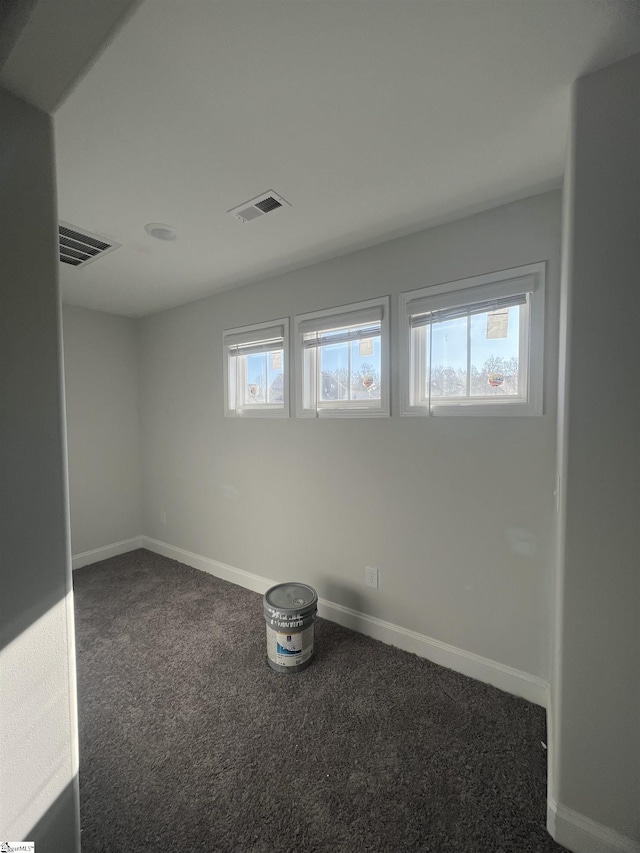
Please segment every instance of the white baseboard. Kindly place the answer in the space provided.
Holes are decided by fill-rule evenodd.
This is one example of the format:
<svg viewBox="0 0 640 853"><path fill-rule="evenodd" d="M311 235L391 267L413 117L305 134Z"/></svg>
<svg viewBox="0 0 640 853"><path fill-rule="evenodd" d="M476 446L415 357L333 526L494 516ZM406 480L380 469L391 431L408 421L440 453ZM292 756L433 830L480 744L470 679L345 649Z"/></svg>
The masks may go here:
<svg viewBox="0 0 640 853"><path fill-rule="evenodd" d="M494 661L466 651L406 628L351 609L330 601L319 599L318 606L319 616L391 645L413 653L458 672L494 686L546 708L548 703L548 685L544 680ZM151 538L142 536L142 546L150 550L264 595L277 581L253 574Z"/></svg>
<svg viewBox="0 0 640 853"><path fill-rule="evenodd" d="M120 555L139 548L143 547L142 543L143 537L139 536L77 554L72 556L72 569L74 570L96 562Z"/></svg>
<svg viewBox="0 0 640 853"><path fill-rule="evenodd" d="M557 802L549 796L547 803L547 829L557 843L576 853L640 853L640 843L633 840Z"/></svg>
<svg viewBox="0 0 640 853"><path fill-rule="evenodd" d="M539 678L403 627L320 598L318 608L319 615L385 643L416 654L433 662L493 686L546 708L548 699L548 684Z"/></svg>
<svg viewBox="0 0 640 853"><path fill-rule="evenodd" d="M175 560L215 576L264 595L267 590L277 582L249 572L241 570L220 562L146 536L141 536L142 546L151 551Z"/></svg>

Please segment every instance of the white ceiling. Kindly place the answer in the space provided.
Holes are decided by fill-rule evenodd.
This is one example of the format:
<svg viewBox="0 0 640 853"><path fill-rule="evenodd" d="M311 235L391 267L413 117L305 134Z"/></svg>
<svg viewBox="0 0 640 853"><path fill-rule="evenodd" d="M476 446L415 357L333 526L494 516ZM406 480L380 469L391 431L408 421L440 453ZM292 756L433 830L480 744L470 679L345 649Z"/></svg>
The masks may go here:
<svg viewBox="0 0 640 853"><path fill-rule="evenodd" d="M640 50L639 3L592 0L238 0L144 0L55 115L60 219L120 242L122 247L82 269L61 266L62 294L67 303L138 317L395 236L560 184L563 167L570 85L575 78ZM225 211L271 188L291 202L291 206L243 225ZM148 237L143 227L150 222L168 223L178 231L178 240L166 244Z"/></svg>

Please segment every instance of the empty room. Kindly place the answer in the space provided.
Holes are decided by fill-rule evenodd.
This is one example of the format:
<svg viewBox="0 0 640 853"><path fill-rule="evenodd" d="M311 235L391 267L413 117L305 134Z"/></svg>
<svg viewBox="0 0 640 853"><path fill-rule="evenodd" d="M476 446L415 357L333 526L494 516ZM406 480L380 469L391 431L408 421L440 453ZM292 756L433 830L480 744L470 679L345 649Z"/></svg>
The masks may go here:
<svg viewBox="0 0 640 853"><path fill-rule="evenodd" d="M640 853L640 6L624 0L128 0L11 0L0 11L0 151L2 392L0 845L5 849L57 853L183 849L209 853L315 851L467 853Z"/></svg>

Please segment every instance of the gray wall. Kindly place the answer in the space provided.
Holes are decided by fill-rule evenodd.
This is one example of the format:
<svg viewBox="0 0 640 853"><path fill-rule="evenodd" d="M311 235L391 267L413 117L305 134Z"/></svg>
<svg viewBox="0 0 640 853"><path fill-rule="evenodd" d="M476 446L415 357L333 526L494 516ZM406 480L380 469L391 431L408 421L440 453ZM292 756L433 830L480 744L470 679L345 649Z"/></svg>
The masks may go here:
<svg viewBox="0 0 640 853"><path fill-rule="evenodd" d="M137 326L135 320L69 306L63 306L64 352L72 548L73 555L138 536L142 530L140 475L140 454Z"/></svg>
<svg viewBox="0 0 640 853"><path fill-rule="evenodd" d="M568 381L562 388L560 412L560 470L564 484L560 528L556 650L552 700L554 736L551 797L567 807L640 842L640 490L640 329L640 54L576 82L574 97L574 116L565 191L564 232L563 305L565 317L562 369L566 369ZM570 847L575 842L570 825L560 820L556 838Z"/></svg>
<svg viewBox="0 0 640 853"><path fill-rule="evenodd" d="M77 740L73 624L67 502L60 315L56 255L57 221L54 180L52 127L49 117L0 90L0 274L2 370L1 409L1 600L1 665L2 725L0 731L0 838L35 840L38 853L72 853L79 850L77 786Z"/></svg>
<svg viewBox="0 0 640 853"><path fill-rule="evenodd" d="M294 578L314 584L320 596L537 676L548 678L555 443L560 232L560 193L552 192L149 317L141 321L140 368L144 534L196 553L275 580ZM548 261L545 387L545 415L531 418L398 418L397 294L404 290L538 261ZM393 416L389 419L315 420L224 419L223 415L222 332L227 328L334 306L391 293L392 333ZM507 542L511 530L526 530L537 542L533 557L516 553ZM379 567L382 587L376 592L364 587L364 565Z"/></svg>

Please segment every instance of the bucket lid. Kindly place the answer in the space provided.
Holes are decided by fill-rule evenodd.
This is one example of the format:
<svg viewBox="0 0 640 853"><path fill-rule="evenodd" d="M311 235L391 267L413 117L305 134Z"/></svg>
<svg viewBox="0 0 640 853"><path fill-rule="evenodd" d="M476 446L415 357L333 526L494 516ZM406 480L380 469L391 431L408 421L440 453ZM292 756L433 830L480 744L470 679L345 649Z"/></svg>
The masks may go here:
<svg viewBox="0 0 640 853"><path fill-rule="evenodd" d="M311 587L305 584L288 582L271 587L264 595L264 608L272 608L285 613L289 611L297 613L316 607L318 598L316 591Z"/></svg>

